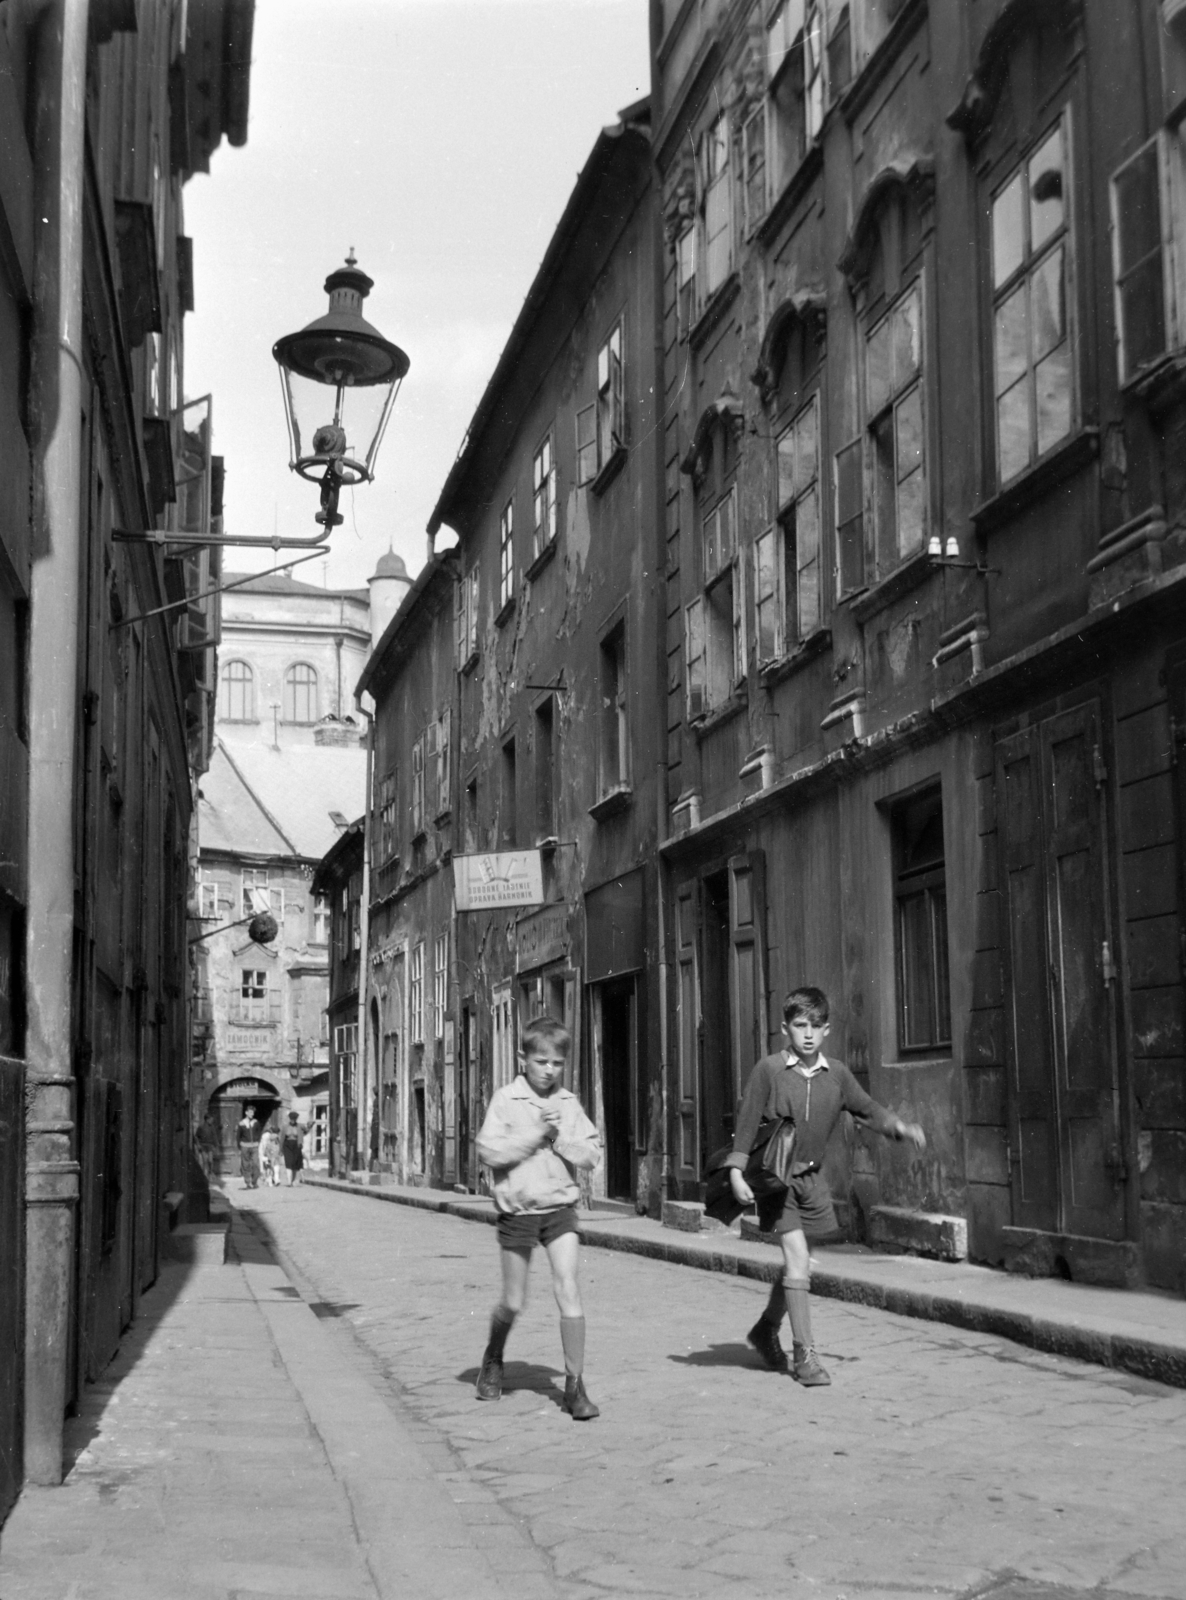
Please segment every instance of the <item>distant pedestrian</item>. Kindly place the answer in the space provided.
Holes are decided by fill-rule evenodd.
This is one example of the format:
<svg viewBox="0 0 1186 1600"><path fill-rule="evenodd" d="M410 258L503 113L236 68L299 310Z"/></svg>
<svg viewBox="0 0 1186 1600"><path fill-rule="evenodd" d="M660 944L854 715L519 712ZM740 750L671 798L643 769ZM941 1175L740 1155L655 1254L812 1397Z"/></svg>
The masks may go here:
<svg viewBox="0 0 1186 1600"><path fill-rule="evenodd" d="M861 1088L843 1061L825 1058L821 1048L829 1032L829 1001L822 989L806 985L791 992L784 1003L782 1030L788 1047L757 1062L748 1080L728 1161L734 1198L747 1205L755 1198L742 1173L763 1115L793 1119L795 1131L789 1190L773 1228L783 1252L783 1278L772 1287L767 1307L746 1338L771 1370L785 1372L789 1367L777 1333L784 1315L789 1312L793 1344L791 1375L804 1386L823 1386L832 1380L817 1358L812 1332L807 1234L823 1238L838 1232L830 1190L821 1170L829 1138L844 1109L880 1134L926 1149L922 1127L904 1122L877 1103Z"/></svg>
<svg viewBox="0 0 1186 1600"><path fill-rule="evenodd" d="M255 1115L255 1107L245 1104L243 1117L236 1126L236 1140L240 1155L240 1168L245 1188L258 1188L260 1172L259 1163L259 1149L261 1133L261 1125Z"/></svg>
<svg viewBox="0 0 1186 1600"><path fill-rule="evenodd" d="M281 1151L287 1174L288 1186L300 1182L304 1163L304 1143L307 1130L296 1111L291 1111L281 1139Z"/></svg>
<svg viewBox="0 0 1186 1600"><path fill-rule="evenodd" d="M260 1159L262 1180L267 1187L280 1184L279 1168L281 1157L281 1145L279 1133L275 1128L269 1125L263 1132L260 1145Z"/></svg>
<svg viewBox="0 0 1186 1600"><path fill-rule="evenodd" d="M203 1118L195 1131L194 1140L195 1149L201 1170L208 1180L214 1176L215 1158L219 1140L212 1120L208 1112Z"/></svg>
<svg viewBox="0 0 1186 1600"><path fill-rule="evenodd" d="M600 1137L578 1101L560 1082L570 1054L572 1037L562 1023L548 1017L535 1017L522 1028L519 1051L519 1076L495 1092L477 1138L478 1157L493 1170L493 1201L497 1212L503 1295L494 1311L475 1391L479 1400L498 1400L502 1392L504 1347L511 1327L524 1306L531 1256L536 1242L547 1252L558 1309L566 1376L563 1407L576 1421L598 1417L599 1409L586 1394L583 1377L586 1326L579 1284L579 1234L575 1206L580 1194L578 1173L594 1170L601 1157Z"/></svg>

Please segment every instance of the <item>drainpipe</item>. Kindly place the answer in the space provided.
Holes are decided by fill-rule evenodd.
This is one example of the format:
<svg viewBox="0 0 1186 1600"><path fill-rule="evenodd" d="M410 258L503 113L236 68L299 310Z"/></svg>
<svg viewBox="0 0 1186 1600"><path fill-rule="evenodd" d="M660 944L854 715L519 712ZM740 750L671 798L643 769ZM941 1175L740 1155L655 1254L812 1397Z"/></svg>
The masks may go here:
<svg viewBox="0 0 1186 1600"><path fill-rule="evenodd" d="M374 1099L368 1066L370 1048L368 995L370 967L369 946L370 864L372 838L372 805L375 728L374 719L359 703L358 708L366 720L366 778L363 839L363 861L360 912L360 945L358 957L358 1048L356 1060L359 1083L359 1120L362 1168L369 1170ZM378 1061L372 1064L377 1084Z"/></svg>
<svg viewBox="0 0 1186 1600"><path fill-rule="evenodd" d="M81 497L83 170L88 0L44 0L37 13L34 137L36 222L30 402L34 448L34 497L29 659L29 862L27 961L25 1378L24 1382L24 1474L27 1482L56 1486L63 1478L63 1424L68 1395L75 1227L80 1172L74 1149L76 1092L72 1055L73 1018L74 829L82 528Z"/></svg>

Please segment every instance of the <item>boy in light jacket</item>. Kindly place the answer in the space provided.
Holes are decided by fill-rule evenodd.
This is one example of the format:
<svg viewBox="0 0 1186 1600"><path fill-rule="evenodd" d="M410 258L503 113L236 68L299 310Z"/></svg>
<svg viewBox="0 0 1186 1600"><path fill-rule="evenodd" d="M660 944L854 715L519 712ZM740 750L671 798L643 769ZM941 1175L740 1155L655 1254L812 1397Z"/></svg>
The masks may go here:
<svg viewBox="0 0 1186 1600"><path fill-rule="evenodd" d="M601 1145L597 1129L584 1112L578 1099L560 1084L572 1045L568 1029L551 1017L535 1017L521 1029L518 1077L495 1092L477 1138L478 1158L492 1169L502 1276L502 1299L493 1311L489 1338L475 1387L478 1400L498 1400L502 1394L504 1344L517 1315L524 1308L531 1255L536 1242L545 1246L558 1308L566 1377L563 1406L575 1421L598 1417L600 1409L588 1398L583 1381L585 1322L579 1284L578 1171L591 1171L600 1161Z"/></svg>

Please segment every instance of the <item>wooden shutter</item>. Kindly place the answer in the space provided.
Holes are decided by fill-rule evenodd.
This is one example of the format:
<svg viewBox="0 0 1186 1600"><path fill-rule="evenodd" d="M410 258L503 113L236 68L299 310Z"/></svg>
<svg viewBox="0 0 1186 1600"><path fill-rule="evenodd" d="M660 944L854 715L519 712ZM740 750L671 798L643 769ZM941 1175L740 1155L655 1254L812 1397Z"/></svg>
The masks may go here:
<svg viewBox="0 0 1186 1600"><path fill-rule="evenodd" d="M597 475L597 408L595 404L577 410L576 417L577 478L578 485L588 484Z"/></svg>
<svg viewBox="0 0 1186 1600"><path fill-rule="evenodd" d="M729 859L730 1006L735 1094L740 1099L753 1066L769 1050L768 1007L766 982L765 936L764 852L754 851Z"/></svg>
<svg viewBox="0 0 1186 1600"><path fill-rule="evenodd" d="M702 715L707 708L706 690L705 601L699 596L685 607L685 680L687 715L692 718Z"/></svg>
<svg viewBox="0 0 1186 1600"><path fill-rule="evenodd" d="M685 1182L694 1180L698 1172L701 1014L697 952L698 886L694 881L679 890L676 903L676 927L678 975L677 1004L679 1091L675 1154L679 1175Z"/></svg>

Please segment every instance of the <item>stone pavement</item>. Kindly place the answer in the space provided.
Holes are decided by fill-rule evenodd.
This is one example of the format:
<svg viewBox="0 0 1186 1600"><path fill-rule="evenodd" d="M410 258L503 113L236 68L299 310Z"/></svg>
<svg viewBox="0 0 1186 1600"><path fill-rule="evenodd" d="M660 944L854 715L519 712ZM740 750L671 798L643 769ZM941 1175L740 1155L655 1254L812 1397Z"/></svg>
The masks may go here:
<svg viewBox="0 0 1186 1600"><path fill-rule="evenodd" d="M233 1194L235 1260L224 1266L167 1265L113 1363L69 1427L73 1467L63 1488L26 1490L0 1534L0 1600L390 1600L592 1600L614 1595L760 1600L896 1600L918 1593L974 1600L1186 1600L1186 1391L1019 1346L997 1335L906 1318L851 1301L819 1301L816 1332L834 1387L808 1391L760 1368L743 1338L764 1300L764 1285L736 1272L705 1273L622 1250L585 1250L582 1271L589 1325L589 1388L604 1414L578 1426L559 1410L562 1374L556 1314L541 1265L508 1349L507 1391L499 1404L476 1403L472 1385L499 1279L493 1230L423 1207L372 1205L310 1185Z"/></svg>
<svg viewBox="0 0 1186 1600"><path fill-rule="evenodd" d="M1163 1383L1186 1388L1186 1299L1168 1294L1104 1288L1061 1280L1014 1275L964 1262L952 1263L840 1244L814 1251L813 1293L1004 1337L1033 1348L1126 1371ZM580 1214L585 1243L716 1272L725 1272L772 1283L781 1273L781 1256L776 1244L741 1237L737 1229L685 1234L645 1217L598 1210ZM306 1182L359 1196L494 1223L493 1205L487 1198L388 1183L367 1186L309 1175Z"/></svg>
<svg viewBox="0 0 1186 1600"><path fill-rule="evenodd" d="M339 1348L374 1364L412 1413L450 1444L473 1482L486 1489L549 1563L558 1594L570 1600L618 1595L711 1597L720 1600L901 1600L912 1593L991 1600L1186 1596L1186 1393L1132 1375L1029 1349L993 1334L908 1318L849 1301L820 1300L814 1308L818 1342L834 1386L810 1391L761 1368L743 1338L765 1299L765 1285L734 1273L707 1273L619 1250L585 1249L582 1276L588 1324L588 1386L603 1415L577 1426L559 1410L562 1364L555 1310L542 1261L535 1266L531 1302L513 1330L507 1352L507 1391L499 1404L477 1403L472 1386L499 1284L494 1230L447 1213L381 1204L307 1185L234 1197L279 1255L302 1294L329 1307Z"/></svg>
<svg viewBox="0 0 1186 1600"><path fill-rule="evenodd" d="M166 1264L101 1382L87 1389L79 1415L68 1424L69 1475L60 1488L26 1488L0 1534L0 1600L256 1600L281 1595L297 1600L440 1600L555 1596L545 1561L483 1486L471 1481L438 1431L417 1421L358 1359L342 1363L319 1305L302 1299L267 1250L234 1217L231 1261L224 1265Z"/></svg>

